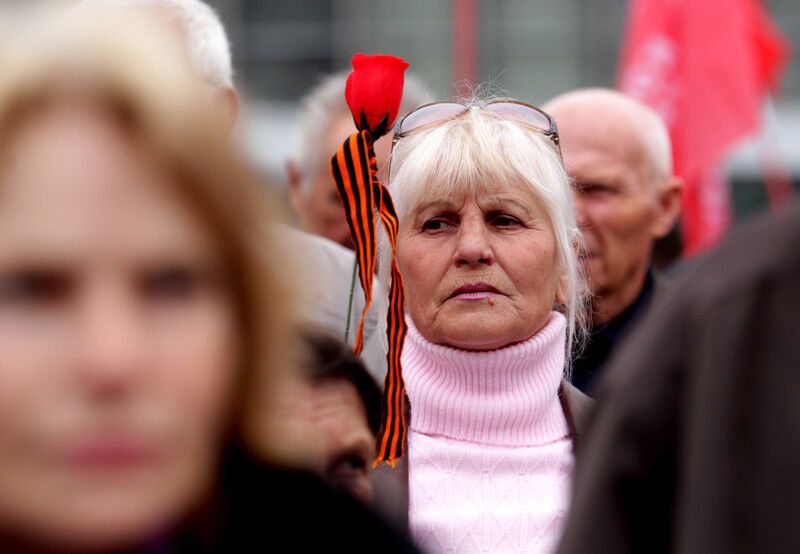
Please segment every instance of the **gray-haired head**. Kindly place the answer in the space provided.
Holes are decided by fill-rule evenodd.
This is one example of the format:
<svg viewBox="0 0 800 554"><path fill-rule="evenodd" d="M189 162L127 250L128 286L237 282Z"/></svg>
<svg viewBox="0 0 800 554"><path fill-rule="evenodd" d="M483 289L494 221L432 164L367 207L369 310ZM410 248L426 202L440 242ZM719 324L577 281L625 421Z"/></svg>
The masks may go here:
<svg viewBox="0 0 800 554"><path fill-rule="evenodd" d="M576 218L582 231L588 280L592 289L593 325L602 325L623 313L642 292L651 264L654 242L668 234L680 213L682 180L673 174L670 139L667 127L654 110L635 99L614 90L591 88L567 92L548 102L544 107L557 121L567 170L574 183Z"/></svg>
<svg viewBox="0 0 800 554"><path fill-rule="evenodd" d="M214 88L233 88L233 69L229 41L223 25L215 11L207 4L200 0L85 0L80 6L140 8L156 10L164 14L185 34L189 58L197 75Z"/></svg>
<svg viewBox="0 0 800 554"><path fill-rule="evenodd" d="M563 144L563 135L573 135L575 127L583 132L591 132L605 140L625 141L630 149L633 160L639 163L644 176L660 185L663 180L672 175L673 165L671 146L668 130L663 121L654 110L635 99L617 91L600 88L588 88L566 92L550 100L544 105L544 109L556 119L561 131ZM569 149L567 144L564 155L569 159Z"/></svg>

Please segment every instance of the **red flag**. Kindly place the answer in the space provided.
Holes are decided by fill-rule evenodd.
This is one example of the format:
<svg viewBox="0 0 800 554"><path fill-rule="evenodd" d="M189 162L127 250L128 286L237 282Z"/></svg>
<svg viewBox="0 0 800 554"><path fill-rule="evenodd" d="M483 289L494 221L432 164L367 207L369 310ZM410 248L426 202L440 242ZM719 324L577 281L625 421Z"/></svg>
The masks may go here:
<svg viewBox="0 0 800 554"><path fill-rule="evenodd" d="M689 255L714 245L722 236L730 223L730 202L727 187L719 171L723 157L735 143L758 128L763 99L769 88L776 85L780 71L788 56L788 47L757 0L633 0L630 8L627 34L620 75L620 89L658 110L668 126L672 140L675 172L685 180L683 207L684 252Z"/></svg>

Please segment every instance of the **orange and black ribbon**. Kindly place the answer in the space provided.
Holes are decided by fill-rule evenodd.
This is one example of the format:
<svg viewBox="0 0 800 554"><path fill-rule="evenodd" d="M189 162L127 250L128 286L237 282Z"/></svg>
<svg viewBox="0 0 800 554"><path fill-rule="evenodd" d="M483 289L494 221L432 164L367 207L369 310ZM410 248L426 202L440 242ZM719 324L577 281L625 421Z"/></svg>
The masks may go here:
<svg viewBox="0 0 800 554"><path fill-rule="evenodd" d="M356 249L360 282L364 292L366 301L356 336L354 351L357 356L363 348L363 329L366 316L372 301L372 285L376 267L377 239L375 217L377 211L392 248L391 280L389 310L387 316L388 351L387 356L388 368L383 395L383 427L377 442L378 452L374 466L386 461L393 468L402 455L406 438L406 423L404 413L405 391L401 365L401 352L407 329L404 317L404 290L402 277L396 261L396 241L398 229L398 220L389 191L377 178L377 166L371 132L364 130L348 137L331 160L331 168L343 204L346 217Z"/></svg>

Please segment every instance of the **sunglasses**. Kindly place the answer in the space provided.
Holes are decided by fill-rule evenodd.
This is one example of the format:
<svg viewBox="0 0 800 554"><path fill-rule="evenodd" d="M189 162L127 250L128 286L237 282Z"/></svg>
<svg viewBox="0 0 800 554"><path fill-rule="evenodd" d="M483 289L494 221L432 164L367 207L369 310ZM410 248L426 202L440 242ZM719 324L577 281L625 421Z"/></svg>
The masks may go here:
<svg viewBox="0 0 800 554"><path fill-rule="evenodd" d="M494 99L478 107L491 112L501 118L521 124L545 135L553 142L559 157L561 156L560 140L555 120L548 114L537 107L523 102L507 99ZM420 106L403 117L395 127L392 148L402 138L424 128L432 127L457 118L467 113L473 106L466 105L454 102L435 102Z"/></svg>

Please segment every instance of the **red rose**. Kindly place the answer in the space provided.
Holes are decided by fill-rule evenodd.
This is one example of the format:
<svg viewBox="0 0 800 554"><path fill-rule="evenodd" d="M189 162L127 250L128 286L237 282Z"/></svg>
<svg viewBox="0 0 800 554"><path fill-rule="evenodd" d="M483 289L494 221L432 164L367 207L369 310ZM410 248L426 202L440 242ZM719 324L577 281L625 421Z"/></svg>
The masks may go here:
<svg viewBox="0 0 800 554"><path fill-rule="evenodd" d="M347 78L345 93L345 97L359 131L368 130L374 140L387 133L397 116L402 96L404 77L404 72L408 65L402 58L382 54L368 55L357 53L352 60L353 70Z"/></svg>

